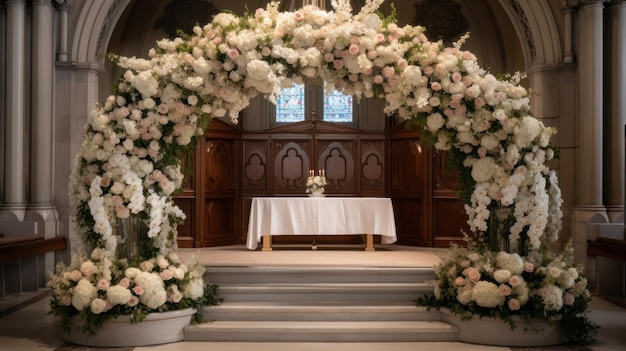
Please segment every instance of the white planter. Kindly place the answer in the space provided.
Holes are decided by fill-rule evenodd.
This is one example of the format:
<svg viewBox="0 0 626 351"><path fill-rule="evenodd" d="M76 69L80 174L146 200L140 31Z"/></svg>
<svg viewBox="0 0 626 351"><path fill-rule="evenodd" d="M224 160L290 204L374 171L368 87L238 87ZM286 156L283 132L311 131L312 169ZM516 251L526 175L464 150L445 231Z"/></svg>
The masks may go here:
<svg viewBox="0 0 626 351"><path fill-rule="evenodd" d="M188 309L149 314L144 320L138 323L131 323L128 316L121 316L115 319L105 322L102 328L97 330L96 335L92 336L83 333L78 330L78 323L72 323L72 328L71 333L62 332L62 339L68 342L80 345L99 347L123 347L152 345L170 343L184 340L184 327L190 324L192 316L195 312L195 309Z"/></svg>
<svg viewBox="0 0 626 351"><path fill-rule="evenodd" d="M558 320L549 325L543 321L526 321L518 317L513 318L517 327L512 331L509 324L499 319L493 319L485 317L474 316L471 320L463 320L458 316L451 313L447 310L441 309L441 314L442 320L455 326L459 329L458 334L458 341L477 344L504 346L519 346L530 347L555 345L567 342Z"/></svg>

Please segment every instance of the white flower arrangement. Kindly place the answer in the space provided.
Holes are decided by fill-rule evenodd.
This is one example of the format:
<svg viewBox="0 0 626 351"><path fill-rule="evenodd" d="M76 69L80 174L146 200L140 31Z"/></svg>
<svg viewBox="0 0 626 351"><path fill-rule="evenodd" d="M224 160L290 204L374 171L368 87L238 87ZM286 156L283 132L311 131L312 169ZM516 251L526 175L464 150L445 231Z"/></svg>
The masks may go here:
<svg viewBox="0 0 626 351"><path fill-rule="evenodd" d="M561 254L557 255L550 251L544 246L542 250L524 258L517 253L486 251L480 251L480 246L468 239L469 243L468 247L455 246L440 255L440 262L435 266L436 280L428 282L434 287L434 295L421 297L416 300L417 305L432 308L445 308L465 319L471 319L473 315L492 318L498 318L510 324L512 329L517 327L512 317L517 316L527 320L543 320L549 323L559 321L569 341L575 343L589 343L598 327L586 318L585 312L591 298L586 279L582 274L582 266L574 264L571 241L567 243Z"/></svg>
<svg viewBox="0 0 626 351"><path fill-rule="evenodd" d="M394 13L385 18L375 13L384 0L367 0L359 13L353 15L349 0L335 0L331 12L307 5L295 12L279 12L277 1L242 17L226 13L217 14L211 23L195 27L189 37L159 40L147 59L112 57L125 72L112 95L89 115L84 141L70 179L70 199L76 210L77 225L87 245L96 249L90 254L77 256L69 266L62 266L52 275L53 299L52 312L67 319L78 314L91 321L87 329L91 331L113 316L207 304L211 289L204 289L199 269L186 271L176 257L176 227L185 217L169 196L183 184L179 156L193 147L211 118L229 116L237 124L239 114L258 93L274 102L281 89L296 83L325 81L327 87L359 98L363 96L386 100L385 111L423 127L422 140L450 154L459 172L461 198L464 202L471 230L484 246L479 251L468 253L468 262L483 262L482 266L470 264L466 275L453 274L465 280L459 299L446 300L465 306L479 303L492 310L523 308L545 295L542 311L563 310L569 301L580 301L581 292L554 283L564 293L560 302L557 289L548 286L537 295L527 296L520 274L508 267L514 262L496 264L494 252L504 251L521 253L520 259L534 264L538 273L547 263L527 258L537 256L547 240L556 240L561 226L561 195L556 174L545 163L558 156L548 142L556 131L531 115L529 92L519 84L524 75L498 77L481 68L472 52L460 50L466 36L450 47L428 40L421 26L397 26ZM127 261L115 255L118 243L116 221L133 215L140 217L140 255ZM509 270L513 283L481 283L480 277L490 276L495 270ZM324 177L312 178L306 192L320 191L326 186ZM88 275L78 268L88 261L99 272ZM156 288L149 298L139 293L144 285ZM133 287L130 295L118 287L109 292L110 286ZM503 300L492 284L502 293L512 292ZM499 271L498 281L509 273Z"/></svg>
<svg viewBox="0 0 626 351"><path fill-rule="evenodd" d="M327 185L327 180L325 176L325 170L320 170L318 175L315 175L313 170L310 170L308 178L307 176L307 181L305 185L307 194L323 194L325 190L325 186Z"/></svg>

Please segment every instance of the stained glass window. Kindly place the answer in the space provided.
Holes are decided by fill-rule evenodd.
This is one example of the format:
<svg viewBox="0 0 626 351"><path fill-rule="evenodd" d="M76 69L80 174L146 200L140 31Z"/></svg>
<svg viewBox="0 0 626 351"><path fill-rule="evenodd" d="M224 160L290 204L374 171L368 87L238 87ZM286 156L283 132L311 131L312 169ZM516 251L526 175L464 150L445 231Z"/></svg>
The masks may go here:
<svg viewBox="0 0 626 351"><path fill-rule="evenodd" d="M330 122L353 122L353 100L352 96L344 94L336 90L331 93L324 93L323 112L323 120Z"/></svg>
<svg viewBox="0 0 626 351"><path fill-rule="evenodd" d="M291 87L283 89L277 99L276 110L276 122L281 123L305 121L305 92L304 85L295 85Z"/></svg>
<svg viewBox="0 0 626 351"><path fill-rule="evenodd" d="M291 87L283 89L277 99L276 110L276 117L275 122L280 123L288 123L305 121L305 100L312 97L305 94L305 85L295 85ZM345 123L349 123L353 122L353 97L335 90L331 93L324 92L323 97L323 102L309 102L310 107L320 106L322 110L321 115L323 120L330 122Z"/></svg>

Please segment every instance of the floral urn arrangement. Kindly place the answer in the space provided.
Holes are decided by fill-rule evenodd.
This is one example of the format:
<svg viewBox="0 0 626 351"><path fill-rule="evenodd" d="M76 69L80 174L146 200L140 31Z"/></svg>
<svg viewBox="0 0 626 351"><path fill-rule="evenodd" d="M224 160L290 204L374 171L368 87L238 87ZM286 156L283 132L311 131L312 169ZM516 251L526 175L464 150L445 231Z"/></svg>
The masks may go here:
<svg viewBox="0 0 626 351"><path fill-rule="evenodd" d="M195 308L200 318L202 306L218 303L215 286L203 281L203 267L195 260L187 262L177 255L176 227L186 217L170 197L184 182L179 157L192 148L211 118L229 117L234 125L252 98L260 94L274 102L281 90L297 83L322 84L350 95L385 100L385 112L422 127L421 140L446 153L460 176L459 197L464 201L472 238L466 247L452 247L436 268L437 280L433 282L434 295L417 299L417 305L448 309L459 316L479 315L510 322L515 314L525 318L560 319L566 330L579 330L568 335L572 341L588 341L596 327L584 315L590 297L581 268L572 262L570 246L558 254L551 251L561 229L562 203L557 174L547 164L559 155L549 141L556 130L531 115L530 92L521 85L523 74L496 75L481 67L475 55L461 48L468 34L451 47L427 39L425 27L396 24L395 10L386 18L377 11L384 0L367 0L355 15L348 0L335 0L329 12L309 4L294 12L280 12L278 1L240 17L230 13L219 13L209 24L194 27L192 34L158 41L146 58L111 56L124 72L111 95L89 115L84 140L71 175L69 191L79 232L87 250L74 255L70 264L61 264L49 282L52 292L51 313L60 317L65 328L74 317L81 317L81 330L93 334L108 320L124 315L137 322L153 312ZM308 178L307 193L321 193L326 185L324 174ZM122 222L134 217L136 236L125 236Z"/></svg>
<svg viewBox="0 0 626 351"><path fill-rule="evenodd" d="M323 196L325 191L325 187L327 184L327 180L325 174L325 170L320 170L316 176L314 170L310 170L307 178L306 185L306 193L310 196Z"/></svg>

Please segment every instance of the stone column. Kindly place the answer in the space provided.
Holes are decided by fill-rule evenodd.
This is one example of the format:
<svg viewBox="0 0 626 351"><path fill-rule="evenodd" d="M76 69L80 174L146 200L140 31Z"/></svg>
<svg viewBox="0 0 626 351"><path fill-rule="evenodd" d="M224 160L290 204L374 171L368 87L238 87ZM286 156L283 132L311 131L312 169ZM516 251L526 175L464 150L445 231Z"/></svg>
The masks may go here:
<svg viewBox="0 0 626 351"><path fill-rule="evenodd" d="M25 215L26 205L25 193L26 195L25 178L27 180L25 142L25 73L25 40L26 0L5 0L7 17L6 28L6 104L5 108L6 124L3 137L5 144L5 162L4 203L0 205L0 220L15 221L22 221Z"/></svg>
<svg viewBox="0 0 626 351"><path fill-rule="evenodd" d="M578 61L578 136L576 160L576 170L577 174L576 187L577 198L572 215L572 234L577 262L584 262L586 258L587 240L589 236L594 234L588 231L589 224L596 223L607 223L608 219L603 202L603 97L603 10L605 0L583 0L578 14L579 22L578 39L579 44Z"/></svg>
<svg viewBox="0 0 626 351"><path fill-rule="evenodd" d="M626 0L613 0L609 6L610 36L609 49L610 57L609 62L611 74L607 76L610 80L609 84L610 90L609 96L610 100L609 107L610 114L609 121L608 136L610 147L608 164L605 168L609 173L607 177L608 184L606 194L606 202L609 219L612 223L624 218L624 187L625 177L624 172L625 152L624 127L626 123Z"/></svg>
<svg viewBox="0 0 626 351"><path fill-rule="evenodd" d="M575 60L575 56L572 49L573 43L573 29L572 20L575 9L578 3L578 0L563 0L562 9L564 20L564 36L563 40L564 44L563 57L563 63L574 63Z"/></svg>
<svg viewBox="0 0 626 351"><path fill-rule="evenodd" d="M55 0L56 6L59 12L59 41L57 53L57 61L61 62L65 62L69 61L69 56L67 47L68 29L68 14L72 6L73 0Z"/></svg>
<svg viewBox="0 0 626 351"><path fill-rule="evenodd" d="M54 59L53 20L54 10L50 0L32 0L33 12L32 43L32 88L31 111L32 115L31 138L31 146L32 150L31 167L30 205L28 206L27 219L38 222L40 231L47 237L52 237L56 235L58 215L53 200L54 196L53 185L53 165L54 161L53 144L53 122L54 100L53 77Z"/></svg>

